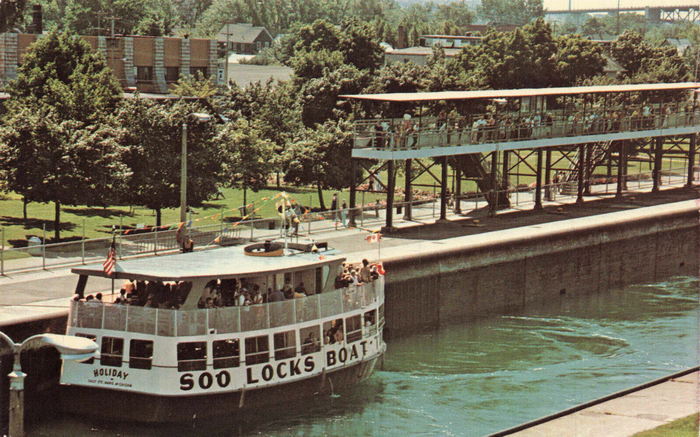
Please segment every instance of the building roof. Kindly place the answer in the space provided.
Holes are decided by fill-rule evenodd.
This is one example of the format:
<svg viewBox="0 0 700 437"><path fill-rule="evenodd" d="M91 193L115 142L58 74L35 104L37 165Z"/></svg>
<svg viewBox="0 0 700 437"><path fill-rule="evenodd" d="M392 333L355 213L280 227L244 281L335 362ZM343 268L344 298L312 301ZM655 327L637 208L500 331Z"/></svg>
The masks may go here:
<svg viewBox="0 0 700 437"><path fill-rule="evenodd" d="M267 34L272 41L272 37L265 27L255 26L249 23L236 23L238 24L228 23L222 27L218 34L216 39L220 42L243 43L252 44L263 33Z"/></svg>
<svg viewBox="0 0 700 437"><path fill-rule="evenodd" d="M0 100L5 100L10 98L10 95L8 93L0 92Z"/></svg>
<svg viewBox="0 0 700 437"><path fill-rule="evenodd" d="M624 92L657 91L687 90L700 88L700 82L686 82L682 83L638 84L599 86L565 87L522 89L490 90L460 91L425 92L409 93L359 94L338 96L342 98L388 102L409 102L451 100L488 99L499 98L511 98L535 96L567 95L601 93Z"/></svg>
<svg viewBox="0 0 700 437"><path fill-rule="evenodd" d="M415 46L417 47L411 47L400 49L395 49L389 50L384 53L387 55L412 56L430 56L433 52L433 48L431 47ZM446 57L451 57L456 56L461 50L461 48L443 48Z"/></svg>
<svg viewBox="0 0 700 437"><path fill-rule="evenodd" d="M333 250L316 253L305 252L281 257L250 256L244 255L244 248L240 246L222 248L170 255L123 260L118 260L116 268L116 278L143 280L183 281L188 280L212 278L230 278L244 276L262 276L279 272L303 270L346 259ZM106 277L101 263L91 265L73 268L71 272L83 275Z"/></svg>

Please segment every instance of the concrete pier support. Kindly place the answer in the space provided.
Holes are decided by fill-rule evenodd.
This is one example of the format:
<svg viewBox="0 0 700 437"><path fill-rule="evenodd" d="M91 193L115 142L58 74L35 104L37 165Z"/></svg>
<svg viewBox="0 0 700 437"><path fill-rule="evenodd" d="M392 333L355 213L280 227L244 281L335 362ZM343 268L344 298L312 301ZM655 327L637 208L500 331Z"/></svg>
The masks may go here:
<svg viewBox="0 0 700 437"><path fill-rule="evenodd" d="M534 210L539 210L543 209L542 202L542 163L543 159L542 154L542 150L541 148L536 151L537 157L536 176L535 199Z"/></svg>
<svg viewBox="0 0 700 437"><path fill-rule="evenodd" d="M652 173L653 184L652 188L652 192L658 192L661 181L661 169L663 153L663 137L655 137L654 140L654 163Z"/></svg>
<svg viewBox="0 0 700 437"><path fill-rule="evenodd" d="M405 190L404 199L405 203L404 210L404 220L412 221L412 182L411 184L412 176L412 159L407 159L405 163Z"/></svg>
<svg viewBox="0 0 700 437"><path fill-rule="evenodd" d="M694 175L695 158L696 150L696 145L697 135L691 135L689 138L688 163L688 169L686 187L693 187Z"/></svg>

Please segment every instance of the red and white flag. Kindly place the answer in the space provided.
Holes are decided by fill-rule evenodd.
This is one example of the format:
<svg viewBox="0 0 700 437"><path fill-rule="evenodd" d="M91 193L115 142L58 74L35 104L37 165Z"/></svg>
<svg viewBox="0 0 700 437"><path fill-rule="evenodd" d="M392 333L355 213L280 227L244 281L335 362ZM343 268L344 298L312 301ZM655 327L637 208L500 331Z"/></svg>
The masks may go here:
<svg viewBox="0 0 700 437"><path fill-rule="evenodd" d="M112 276L115 270L116 266L116 250L114 240L109 249L108 254L106 259L103 263L103 270L108 276Z"/></svg>
<svg viewBox="0 0 700 437"><path fill-rule="evenodd" d="M385 271L381 262L380 262L376 264L377 266L377 273L383 276L385 275Z"/></svg>
<svg viewBox="0 0 700 437"><path fill-rule="evenodd" d="M378 243L381 239L381 233L377 232L369 234L366 238L365 238L367 242L372 243Z"/></svg>

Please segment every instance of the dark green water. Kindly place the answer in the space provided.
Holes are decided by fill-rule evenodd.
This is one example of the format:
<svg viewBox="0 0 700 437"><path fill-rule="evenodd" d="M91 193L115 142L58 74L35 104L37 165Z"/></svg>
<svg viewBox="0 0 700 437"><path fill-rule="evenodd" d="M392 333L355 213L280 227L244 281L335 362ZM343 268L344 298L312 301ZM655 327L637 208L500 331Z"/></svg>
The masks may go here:
<svg viewBox="0 0 700 437"><path fill-rule="evenodd" d="M467 324L452 324L437 330L390 341L383 370L376 373L371 380L349 392L331 398L310 400L265 411L236 424L225 421L160 427L107 423L86 419L55 419L34 425L29 436L179 436L183 435L252 436L479 436L506 428L696 365L698 361L698 280L694 278L675 278L663 283L634 286L583 297L562 296L558 301L529 308L517 314L494 317ZM95 408L125 408L129 406L106 405Z"/></svg>

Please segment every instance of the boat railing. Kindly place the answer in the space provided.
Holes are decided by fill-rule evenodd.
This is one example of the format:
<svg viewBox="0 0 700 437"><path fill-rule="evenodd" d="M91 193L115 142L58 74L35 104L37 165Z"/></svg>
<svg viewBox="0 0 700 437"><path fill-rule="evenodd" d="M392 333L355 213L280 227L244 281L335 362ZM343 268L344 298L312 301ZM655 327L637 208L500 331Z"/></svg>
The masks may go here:
<svg viewBox="0 0 700 437"><path fill-rule="evenodd" d="M300 298L248 306L185 310L165 309L116 304L72 301L69 323L72 327L132 332L163 336L191 336L218 333L232 333L259 330L295 324L343 314L350 311L364 308L371 304L383 299L383 286L384 278L381 277L373 282ZM383 314L380 314L378 322L383 324Z"/></svg>

